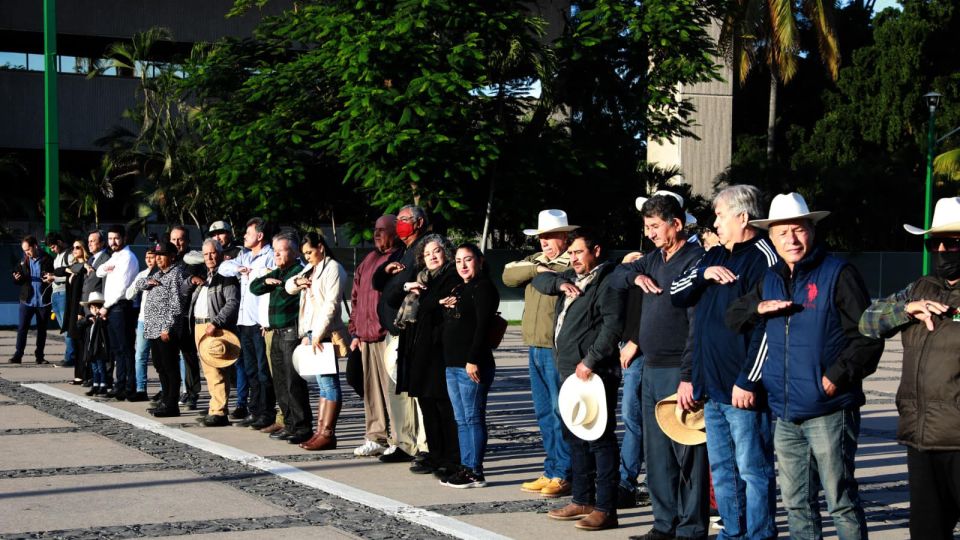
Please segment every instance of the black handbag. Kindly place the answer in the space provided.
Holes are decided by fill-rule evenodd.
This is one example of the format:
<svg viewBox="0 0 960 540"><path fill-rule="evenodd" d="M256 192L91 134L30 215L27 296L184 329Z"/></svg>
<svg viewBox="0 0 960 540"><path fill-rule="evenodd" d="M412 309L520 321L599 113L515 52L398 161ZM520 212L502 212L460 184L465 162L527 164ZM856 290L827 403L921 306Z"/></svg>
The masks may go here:
<svg viewBox="0 0 960 540"><path fill-rule="evenodd" d="M362 361L361 347L359 346L348 353L346 364L346 378L347 382L361 399L364 398L364 392L363 383L364 377ZM342 295L341 300L349 318L351 315L350 307L345 297Z"/></svg>

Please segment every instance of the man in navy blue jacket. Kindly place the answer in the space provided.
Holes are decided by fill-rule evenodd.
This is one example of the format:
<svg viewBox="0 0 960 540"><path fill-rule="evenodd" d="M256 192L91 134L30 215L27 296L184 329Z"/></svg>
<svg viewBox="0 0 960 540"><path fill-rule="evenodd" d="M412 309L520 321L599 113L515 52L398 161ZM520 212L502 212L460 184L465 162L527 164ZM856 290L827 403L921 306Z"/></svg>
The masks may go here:
<svg viewBox="0 0 960 540"><path fill-rule="evenodd" d="M778 478L792 538L823 538L816 493L822 485L828 508L840 540L859 540L867 537L866 523L854 473L861 407L865 401L861 380L875 371L883 350L884 341L859 335L858 322L871 300L862 279L854 267L827 252L824 246L815 243L815 223L830 213L823 211L811 212L801 195L793 193L775 196L767 220L752 220L750 224L769 231L769 238L782 260L771 267L751 293L731 304L727 314L727 325L739 331L753 324L765 330L762 336L756 335L750 351L760 355L762 380L771 410L777 419L774 442L779 467Z"/></svg>
<svg viewBox="0 0 960 540"><path fill-rule="evenodd" d="M759 358L747 356L752 334L761 331L735 332L725 327L724 316L730 304L750 291L779 259L766 237L747 222L760 216L760 191L752 185L735 185L722 190L714 200L715 226L721 245L709 250L699 263L673 282L670 293L673 304L678 307L695 307L692 370L692 388L684 387L690 393L677 397L683 402L704 401L708 456L717 503L724 526L717 538L740 538L763 539L776 537L775 510L776 500L771 416L759 381Z"/></svg>

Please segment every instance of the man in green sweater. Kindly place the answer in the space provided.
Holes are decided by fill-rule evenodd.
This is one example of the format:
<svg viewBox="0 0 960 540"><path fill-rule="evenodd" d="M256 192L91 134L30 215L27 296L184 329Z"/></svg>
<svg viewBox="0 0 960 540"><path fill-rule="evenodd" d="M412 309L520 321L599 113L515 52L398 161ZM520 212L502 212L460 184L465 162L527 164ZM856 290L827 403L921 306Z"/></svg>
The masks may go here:
<svg viewBox="0 0 960 540"><path fill-rule="evenodd" d="M296 237L293 233L282 233L274 237L272 244L276 265L276 269L250 282L250 292L257 296L269 294L268 311L269 328L264 330L272 335L271 352L274 385L277 401L284 418L284 429L270 434L271 439L284 440L291 444L299 444L311 438L313 434L312 415L307 384L293 369L293 352L300 342L297 330L297 323L299 312L299 294L289 295L283 285L287 279L299 273L303 268L296 258L300 248Z"/></svg>
<svg viewBox="0 0 960 540"><path fill-rule="evenodd" d="M524 229L524 234L538 237L542 251L524 259L507 264L501 277L507 287L525 287L522 332L524 342L529 348L529 369L532 400L546 455L543 473L538 479L521 484L522 491L539 494L544 497L553 498L570 494L571 465L569 447L563 439L558 406L558 396L561 383L554 355L554 323L556 298L541 294L530 283L541 272L562 272L570 268L570 260L567 252L570 232L579 226L569 225L566 213L561 210L552 209L540 212L537 229Z"/></svg>

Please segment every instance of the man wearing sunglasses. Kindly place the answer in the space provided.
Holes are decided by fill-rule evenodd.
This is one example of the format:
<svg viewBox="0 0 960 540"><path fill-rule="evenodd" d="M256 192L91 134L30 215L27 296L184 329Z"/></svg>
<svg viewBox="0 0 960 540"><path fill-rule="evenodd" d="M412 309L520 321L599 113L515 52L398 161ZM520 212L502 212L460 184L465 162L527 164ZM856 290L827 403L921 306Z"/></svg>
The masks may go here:
<svg viewBox="0 0 960 540"><path fill-rule="evenodd" d="M960 295L960 196L938 200L930 230L904 224L906 231L915 235L928 235L924 245L934 256L934 274L922 277L899 292L875 302L865 311L860 321L860 332L867 336L888 338L902 331L903 356L901 381L896 400L899 415L897 441L907 446L908 474L910 489L910 530L912 538L951 539L960 514L960 410L957 404L960 389Z"/></svg>

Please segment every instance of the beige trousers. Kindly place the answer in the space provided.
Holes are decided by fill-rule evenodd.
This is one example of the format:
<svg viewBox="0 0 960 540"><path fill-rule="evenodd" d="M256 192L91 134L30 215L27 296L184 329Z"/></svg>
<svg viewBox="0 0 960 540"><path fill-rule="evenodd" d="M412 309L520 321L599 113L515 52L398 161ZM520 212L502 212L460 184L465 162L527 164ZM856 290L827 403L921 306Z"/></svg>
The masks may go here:
<svg viewBox="0 0 960 540"><path fill-rule="evenodd" d="M409 454L414 456L418 451L427 451L426 441L421 414L415 398L410 397L406 392L396 394L396 381L399 338L388 334L385 340L384 368L387 374L387 386L385 390L387 410L390 418L393 438L390 442Z"/></svg>
<svg viewBox="0 0 960 540"><path fill-rule="evenodd" d="M266 351L266 356L268 361L268 365L271 375L271 379L273 376L273 364L271 352L271 347L273 335L273 331L267 330L264 334ZM275 423L281 425L285 425L283 414L279 407L276 407L276 418Z"/></svg>
<svg viewBox="0 0 960 540"><path fill-rule="evenodd" d="M208 411L208 415L218 415L223 416L227 414L227 406L229 391L229 370L233 367L223 368L215 368L208 365L201 359L200 364L202 371L207 382L207 389L210 396ZM206 324L197 324L194 329L195 342L199 343L200 339L204 334Z"/></svg>

